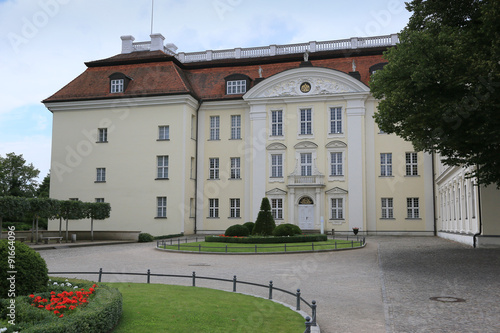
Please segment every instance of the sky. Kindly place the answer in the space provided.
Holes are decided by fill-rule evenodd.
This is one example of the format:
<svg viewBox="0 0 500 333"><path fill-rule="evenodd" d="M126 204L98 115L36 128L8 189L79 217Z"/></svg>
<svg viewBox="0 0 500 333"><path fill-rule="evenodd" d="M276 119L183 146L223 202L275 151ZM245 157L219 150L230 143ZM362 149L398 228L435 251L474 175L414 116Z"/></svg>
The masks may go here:
<svg viewBox="0 0 500 333"><path fill-rule="evenodd" d="M8 153L22 154L25 159L40 171L39 182L50 172L52 113L41 103L87 69L84 62L111 57L121 52L121 36L133 35L136 42L150 40L150 32L163 34L166 43L174 43L178 48L178 52L188 52L297 43L383 35L400 32L407 24L410 14L405 8L404 0L353 0L349 1L327 0L303 1L287 0L63 0L0 0L0 156L4 157Z"/></svg>

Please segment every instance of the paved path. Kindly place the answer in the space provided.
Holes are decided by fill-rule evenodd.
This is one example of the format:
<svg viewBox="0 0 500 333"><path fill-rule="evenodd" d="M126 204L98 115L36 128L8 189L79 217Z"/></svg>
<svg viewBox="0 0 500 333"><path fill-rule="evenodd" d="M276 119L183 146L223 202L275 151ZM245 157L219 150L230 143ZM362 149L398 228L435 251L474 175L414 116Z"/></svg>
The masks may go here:
<svg viewBox="0 0 500 333"><path fill-rule="evenodd" d="M101 267L106 271L129 272L146 272L148 268L154 273L191 275L194 270L197 275L231 279L235 274L239 280L267 284L271 279L276 287L288 290L300 289L305 300L316 300L318 304L318 322L323 333L336 332L500 332L500 249L474 249L442 239L431 237L368 237L366 248L359 250L309 254L263 255L209 255L170 253L154 250L152 243L143 243L47 250L39 251L47 262L50 271L97 271ZM233 287L230 283L197 280L197 285L229 290ZM130 281L145 282L145 277L121 276L104 276L103 281ZM153 277L151 282L190 285L191 281L184 279L162 279ZM266 296L266 290L238 285L238 291ZM465 302L441 302L430 300L431 297L446 297L464 298ZM292 297L275 292L274 298L289 304L295 304Z"/></svg>

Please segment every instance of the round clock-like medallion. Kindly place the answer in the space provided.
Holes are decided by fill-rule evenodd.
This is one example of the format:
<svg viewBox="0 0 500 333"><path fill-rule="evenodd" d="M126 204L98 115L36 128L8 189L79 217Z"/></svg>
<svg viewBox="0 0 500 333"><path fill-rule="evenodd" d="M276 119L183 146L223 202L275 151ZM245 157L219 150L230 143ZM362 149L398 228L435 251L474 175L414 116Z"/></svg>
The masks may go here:
<svg viewBox="0 0 500 333"><path fill-rule="evenodd" d="M304 93L308 93L311 89L311 87L310 83L306 82L303 82L300 86L300 91Z"/></svg>

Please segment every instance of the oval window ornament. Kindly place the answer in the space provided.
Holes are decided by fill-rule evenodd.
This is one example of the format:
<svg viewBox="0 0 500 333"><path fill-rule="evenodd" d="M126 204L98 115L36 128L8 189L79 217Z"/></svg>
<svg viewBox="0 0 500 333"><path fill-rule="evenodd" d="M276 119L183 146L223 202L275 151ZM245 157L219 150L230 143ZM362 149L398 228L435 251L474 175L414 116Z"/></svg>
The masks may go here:
<svg viewBox="0 0 500 333"><path fill-rule="evenodd" d="M302 93L306 93L310 92L311 88L311 84L308 82L303 82L300 86L300 90Z"/></svg>

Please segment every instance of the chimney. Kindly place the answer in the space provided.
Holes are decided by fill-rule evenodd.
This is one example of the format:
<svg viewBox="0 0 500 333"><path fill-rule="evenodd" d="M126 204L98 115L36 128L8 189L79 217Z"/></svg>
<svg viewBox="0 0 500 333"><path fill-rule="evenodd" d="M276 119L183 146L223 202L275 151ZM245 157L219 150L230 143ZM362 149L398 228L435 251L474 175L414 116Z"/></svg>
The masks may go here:
<svg viewBox="0 0 500 333"><path fill-rule="evenodd" d="M165 39L162 34L158 33L156 33L150 35L151 39L151 42L150 51L155 51L159 50L164 51L164 45L163 43Z"/></svg>
<svg viewBox="0 0 500 333"><path fill-rule="evenodd" d="M122 54L131 53L134 51L133 45L133 41L136 39L133 36L129 35L125 36L121 36L122 44L122 50L121 52Z"/></svg>

